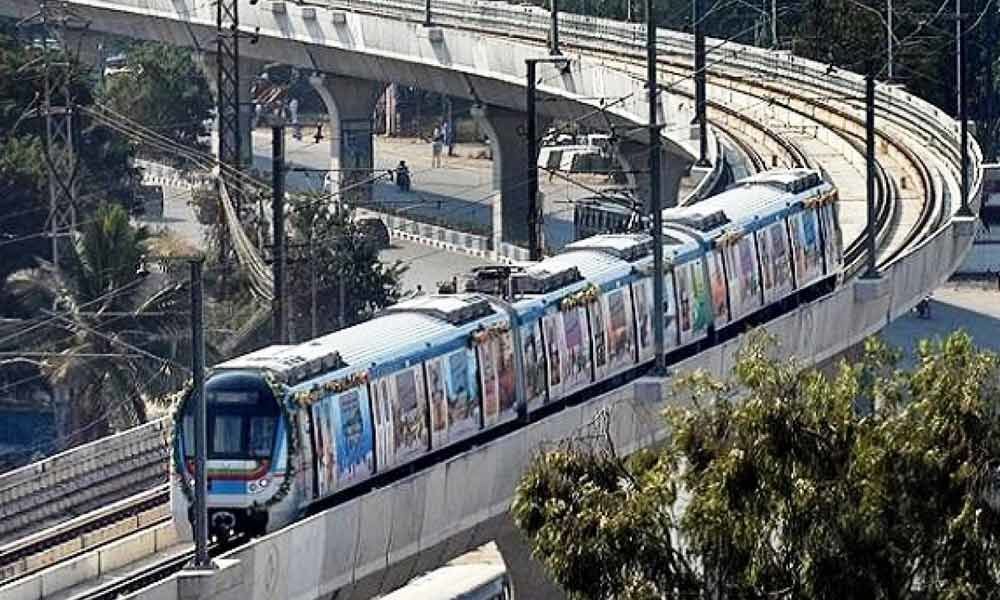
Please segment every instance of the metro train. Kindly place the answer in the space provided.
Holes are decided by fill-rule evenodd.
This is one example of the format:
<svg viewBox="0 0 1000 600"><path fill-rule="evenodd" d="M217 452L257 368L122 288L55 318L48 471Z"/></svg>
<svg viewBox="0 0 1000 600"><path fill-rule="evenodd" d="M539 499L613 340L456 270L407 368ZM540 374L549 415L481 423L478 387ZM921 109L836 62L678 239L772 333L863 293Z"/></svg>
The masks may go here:
<svg viewBox="0 0 1000 600"><path fill-rule="evenodd" d="M646 234L604 234L573 242L557 255L510 271L502 296L484 292L496 283L475 277L464 292L414 297L385 310L367 322L299 344L270 346L214 366L206 379L208 450L207 461L209 525L214 535L259 534L285 526L321 502L379 476L407 470L417 461L474 437L481 439L500 426L508 429L573 396L575 400L637 371L654 359L652 323L652 237ZM832 289L841 276L843 247L836 212L837 190L815 170L768 171L743 180L726 191L692 206L664 210L664 320L666 348L672 356L715 341L787 305L787 300ZM193 480L193 405L189 393L176 407L172 478L172 510L183 535L190 536L189 519Z"/></svg>

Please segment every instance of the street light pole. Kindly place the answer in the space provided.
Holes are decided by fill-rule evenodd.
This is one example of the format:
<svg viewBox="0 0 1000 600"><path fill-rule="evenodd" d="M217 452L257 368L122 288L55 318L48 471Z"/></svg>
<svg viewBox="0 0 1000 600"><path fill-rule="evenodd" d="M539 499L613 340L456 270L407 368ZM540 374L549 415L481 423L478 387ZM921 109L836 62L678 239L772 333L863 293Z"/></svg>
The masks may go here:
<svg viewBox="0 0 1000 600"><path fill-rule="evenodd" d="M284 125L279 115L272 124L272 174L273 196L272 203L273 253L273 343L278 344L288 344L288 325L286 301L286 268L284 207L285 193L285 168Z"/></svg>
<svg viewBox="0 0 1000 600"><path fill-rule="evenodd" d="M550 55L561 55L559 44L558 10L558 0L550 0L551 37L550 50Z"/></svg>
<svg viewBox="0 0 1000 600"><path fill-rule="evenodd" d="M194 413L195 437L194 529L195 547L194 567L201 569L212 568L208 552L207 483L207 419L206 396L204 392L205 366L205 352L203 332L203 257L189 258L191 296L193 397L196 401Z"/></svg>
<svg viewBox="0 0 1000 600"><path fill-rule="evenodd" d="M662 201L660 195L660 128L658 116L657 60L656 39L656 21L653 8L653 0L646 0L647 34L647 76L649 115L649 142L650 150L648 158L650 185L650 205L653 219L653 291L652 322L654 334L655 374L661 376L666 375L664 327L663 319L664 297Z"/></svg>
<svg viewBox="0 0 1000 600"><path fill-rule="evenodd" d="M959 209L956 214L965 217L974 216L968 202L969 186L968 176L969 166L968 148L969 144L968 135L966 60L965 51L966 35L963 18L961 12L961 0L956 0L957 46L958 78L958 115L960 126L961 159L960 190L961 196Z"/></svg>
<svg viewBox="0 0 1000 600"><path fill-rule="evenodd" d="M541 260L541 255L538 216L538 190L536 112L536 61L530 59L526 61L527 73L527 94L526 98L527 118L526 130L528 157L528 225L529 259L533 261Z"/></svg>
<svg viewBox="0 0 1000 600"><path fill-rule="evenodd" d="M867 255L866 260L867 268L862 277L868 279L874 279L880 277L876 267L876 239L875 222L876 218L875 193L876 164L875 157L875 86L873 70L870 64L865 78L866 90L866 152L867 174L866 178L867 212L866 237Z"/></svg>
<svg viewBox="0 0 1000 600"><path fill-rule="evenodd" d="M704 18L703 0L692 0L695 44L694 71L694 79L696 88L695 99L695 109L699 130L699 157L696 165L702 167L711 166L707 156L708 149L707 136L706 105L707 101L706 82L705 41L703 22Z"/></svg>

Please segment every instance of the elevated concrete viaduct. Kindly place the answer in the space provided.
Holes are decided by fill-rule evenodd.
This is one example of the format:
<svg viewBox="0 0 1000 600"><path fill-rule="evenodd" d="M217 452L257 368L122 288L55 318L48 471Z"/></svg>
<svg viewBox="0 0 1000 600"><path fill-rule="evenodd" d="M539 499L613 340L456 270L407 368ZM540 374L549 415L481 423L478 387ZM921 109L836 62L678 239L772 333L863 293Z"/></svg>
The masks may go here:
<svg viewBox="0 0 1000 600"><path fill-rule="evenodd" d="M324 80L318 87L331 116L331 169L372 169L371 136L371 95L391 82L472 100L480 106L499 142L494 148L494 179L501 198L492 227L507 241L527 239L527 192L523 144L509 134L524 130L514 125L525 111L525 58L547 56L547 48L530 42L441 27L426 27L418 22L272 0L252 6L248 0L240 1L241 29L248 34L259 27L258 43L241 42L242 76L248 76L265 63L289 64ZM568 54L569 68L539 64L539 111L544 119L561 118L600 128L619 127L640 142L647 135L635 128L646 124L648 100L643 80L594 58ZM70 0L65 4L78 16L91 22L87 34L105 33L192 48L202 54L204 66L214 67L215 8L212 3L193 0ZM662 200L666 207L676 203L679 181L695 160L678 138L664 135ZM692 114L682 101L663 91L660 96L666 131L677 132L677 124L690 122ZM32 3L21 0L0 0L0 14L24 19L37 9Z"/></svg>

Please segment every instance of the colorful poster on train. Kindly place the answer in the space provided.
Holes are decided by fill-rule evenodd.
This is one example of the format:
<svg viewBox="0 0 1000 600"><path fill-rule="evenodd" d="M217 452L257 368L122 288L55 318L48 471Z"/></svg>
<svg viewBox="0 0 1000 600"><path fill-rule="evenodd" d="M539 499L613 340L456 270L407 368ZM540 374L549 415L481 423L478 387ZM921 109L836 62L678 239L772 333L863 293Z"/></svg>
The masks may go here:
<svg viewBox="0 0 1000 600"><path fill-rule="evenodd" d="M336 433L337 479L337 487L342 487L354 481L366 478L373 473L373 435L366 387L360 387L339 394L335 403L330 404L336 407L334 423Z"/></svg>
<svg viewBox="0 0 1000 600"><path fill-rule="evenodd" d="M815 214L814 210L806 210L790 217L788 222L791 226L793 254L795 261L795 269L800 287L811 283L822 276L823 270L820 242Z"/></svg>
<svg viewBox="0 0 1000 600"><path fill-rule="evenodd" d="M837 227L835 214L836 208L836 204L828 204L820 209L826 266L826 273L831 274L839 267L840 257L840 231Z"/></svg>
<svg viewBox="0 0 1000 600"><path fill-rule="evenodd" d="M607 376L608 370L607 317L606 302L600 300L588 306L591 329L591 341L593 349L595 375L597 379L603 379Z"/></svg>
<svg viewBox="0 0 1000 600"><path fill-rule="evenodd" d="M562 363L563 369L562 378L564 387L563 392L568 394L587 385L591 380L590 352L589 341L590 337L585 306L578 306L561 311L563 330Z"/></svg>
<svg viewBox="0 0 1000 600"><path fill-rule="evenodd" d="M380 470L391 466L394 462L394 438L393 434L394 424L393 405L394 387L392 383L392 375L374 380L371 384L373 395L372 401L375 430L376 464Z"/></svg>
<svg viewBox="0 0 1000 600"><path fill-rule="evenodd" d="M706 256L708 267L713 318L716 330L729 322L729 303L727 295L727 285L722 252L717 249L709 252Z"/></svg>
<svg viewBox="0 0 1000 600"><path fill-rule="evenodd" d="M496 347L495 357L497 365L497 375L499 402L499 420L504 421L516 417L517 411L517 394L515 376L513 335L511 331L507 331L494 338Z"/></svg>
<svg viewBox="0 0 1000 600"><path fill-rule="evenodd" d="M425 419L426 403L422 369L418 366L408 368L398 372L394 376L395 396L393 406L393 431L394 453L393 460L397 464L427 451L429 444L429 437Z"/></svg>
<svg viewBox="0 0 1000 600"><path fill-rule="evenodd" d="M332 492L336 486L336 452L333 431L332 414L336 396L330 395L312 404L310 408L313 425L314 444L316 455L316 474L317 492L318 496L324 496Z"/></svg>
<svg viewBox="0 0 1000 600"><path fill-rule="evenodd" d="M671 269L664 277L664 301L665 305L663 318L664 322L664 347L667 352L678 345L678 327L677 308L675 296L674 274ZM652 285L650 282L650 302L652 307Z"/></svg>
<svg viewBox="0 0 1000 600"><path fill-rule="evenodd" d="M483 419L485 427L489 427L497 423L499 412L499 401L496 345L495 338L491 338L476 345L479 364L480 381L483 397Z"/></svg>
<svg viewBox="0 0 1000 600"><path fill-rule="evenodd" d="M643 279L632 283L632 291L638 334L637 340L639 351L640 363L653 359L655 351L652 328L652 315L651 308L653 304L652 291L652 281L648 279Z"/></svg>
<svg viewBox="0 0 1000 600"><path fill-rule="evenodd" d="M564 345L560 314L557 310L553 311L543 316L542 321L544 332L544 339L549 387L550 401L563 397L562 384L562 359L560 347Z"/></svg>
<svg viewBox="0 0 1000 600"><path fill-rule="evenodd" d="M528 410L532 411L545 404L546 400L546 377L544 351L541 341L541 321L535 321L521 327L521 335L524 358L525 378Z"/></svg>
<svg viewBox="0 0 1000 600"><path fill-rule="evenodd" d="M787 243L787 235L784 221L779 221L757 232L758 246L761 250L762 269L764 273L764 283L765 301L770 302L783 297L790 293L792 289L791 268Z"/></svg>
<svg viewBox="0 0 1000 600"><path fill-rule="evenodd" d="M431 445L433 449L447 444L448 432L448 415L444 375L444 357L436 357L426 361L425 365L429 398L431 429Z"/></svg>
<svg viewBox="0 0 1000 600"><path fill-rule="evenodd" d="M759 308L762 302L760 294L760 281L753 235L743 236L735 245L727 247L726 252L727 262L735 268L736 276L730 278L730 297L733 307L733 318L742 317Z"/></svg>
<svg viewBox="0 0 1000 600"><path fill-rule="evenodd" d="M445 356L444 362L447 369L446 380L448 411L448 442L458 441L480 430L480 412L478 388L476 378L475 357L470 349L462 348Z"/></svg>
<svg viewBox="0 0 1000 600"><path fill-rule="evenodd" d="M710 321L708 290L704 280L704 275L701 260L696 260L677 266L674 270L677 281L677 290L679 306L678 313L680 324L681 343L685 344L701 336L705 332Z"/></svg>
<svg viewBox="0 0 1000 600"><path fill-rule="evenodd" d="M632 322L632 309L630 299L626 294L626 289L616 289L604 295L607 304L608 320L609 371L614 372L634 363L635 343Z"/></svg>

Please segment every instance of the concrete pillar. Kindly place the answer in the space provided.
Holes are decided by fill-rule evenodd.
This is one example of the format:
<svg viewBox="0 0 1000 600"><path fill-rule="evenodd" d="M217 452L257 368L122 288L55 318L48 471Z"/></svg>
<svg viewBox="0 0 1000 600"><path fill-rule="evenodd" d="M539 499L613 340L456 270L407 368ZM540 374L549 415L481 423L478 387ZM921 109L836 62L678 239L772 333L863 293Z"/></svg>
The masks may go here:
<svg viewBox="0 0 1000 600"><path fill-rule="evenodd" d="M253 99L250 95L250 90L254 80L263 72L266 63L240 56L239 73L239 82L240 120L242 135L241 144L242 164L247 168L251 168L254 164L253 139L252 134L254 122L254 110ZM217 59L215 53L203 52L192 52L193 61L197 64L204 74L209 87L216 101L218 100L218 74ZM216 117L215 128L215 134L212 140L212 151L213 155L218 155L218 137L219 125Z"/></svg>
<svg viewBox="0 0 1000 600"><path fill-rule="evenodd" d="M492 173L493 191L499 191L499 197L494 196L492 225L494 250L498 250L501 240L526 247L528 238L528 203L527 170L530 163L526 151L526 141L523 137L527 118L524 113L494 106L473 106L470 112L480 128L488 135L491 148L493 166ZM544 132L548 126L548 119L539 115L537 131Z"/></svg>
<svg viewBox="0 0 1000 600"><path fill-rule="evenodd" d="M385 136L392 137L398 134L399 125L398 102L398 84L394 83L390 83L386 88L384 95L384 103L385 109L384 113L385 123Z"/></svg>
<svg viewBox="0 0 1000 600"><path fill-rule="evenodd" d="M341 199L351 204L370 204L373 199L373 185L370 181L374 174L373 129L373 115L376 104L385 87L384 83L347 77L320 74L311 76L309 81L322 99L327 110L328 122L325 134L330 141L330 167L336 187L345 191Z"/></svg>
<svg viewBox="0 0 1000 600"><path fill-rule="evenodd" d="M637 198L642 199L644 203L644 214L649 214L651 203L649 194L648 160L649 146L643 143L629 140L620 141L616 154L618 159L626 175L629 185L636 190ZM680 160L674 155L663 150L660 160L662 203L663 208L673 207L677 205L680 180L686 175L691 166L690 162Z"/></svg>

